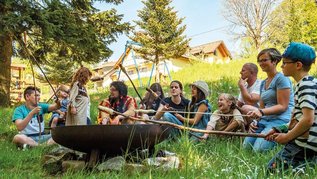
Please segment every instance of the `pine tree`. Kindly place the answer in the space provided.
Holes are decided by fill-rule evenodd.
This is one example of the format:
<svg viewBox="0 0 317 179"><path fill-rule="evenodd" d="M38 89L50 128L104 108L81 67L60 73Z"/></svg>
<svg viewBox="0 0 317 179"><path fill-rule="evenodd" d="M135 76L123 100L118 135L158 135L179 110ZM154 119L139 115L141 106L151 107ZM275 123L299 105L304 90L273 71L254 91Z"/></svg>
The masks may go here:
<svg viewBox="0 0 317 179"><path fill-rule="evenodd" d="M145 0L147 1L142 1L144 5L143 9L138 11L138 16L141 20L135 21L140 30L135 32L133 37L131 37L132 40L141 44L141 47L135 49L140 55L143 58L154 63L156 67L156 74L155 76L156 82L159 82L159 70L158 65L160 61L183 55L187 49L189 40L183 34L186 28L186 25L181 25L184 19L185 18L178 18L176 12L173 7L170 7L171 0Z"/></svg>
<svg viewBox="0 0 317 179"><path fill-rule="evenodd" d="M93 7L93 1L74 0L70 1L66 0L40 0L36 1L32 0L1 0L0 3L0 97L0 106L9 106L9 101L11 74L10 72L11 58L14 54L13 48L17 48L17 53L16 55L26 59L33 60L27 52L24 43L24 33L27 37L26 45L39 63L44 63L49 61L50 53L56 53L55 49L67 49L65 56L69 57L68 60L74 63L79 63L83 62L94 63L98 62L110 56L112 52L107 46L116 40L117 35L128 31L130 28L129 23L121 23L122 15L118 15L114 9L102 12ZM106 2L118 4L123 0L105 0Z"/></svg>

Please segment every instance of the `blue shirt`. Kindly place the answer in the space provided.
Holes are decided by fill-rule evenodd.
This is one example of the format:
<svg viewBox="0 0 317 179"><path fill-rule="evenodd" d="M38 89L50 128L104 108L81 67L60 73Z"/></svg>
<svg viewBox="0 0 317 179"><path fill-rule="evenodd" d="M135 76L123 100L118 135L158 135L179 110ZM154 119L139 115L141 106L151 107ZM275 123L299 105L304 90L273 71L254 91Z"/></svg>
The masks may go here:
<svg viewBox="0 0 317 179"><path fill-rule="evenodd" d="M291 112L294 106L294 99L293 94L292 83L289 78L285 77L282 73L278 72L272 80L268 88L266 90L265 88L266 80L263 80L261 84L260 92L261 100L263 101L265 109L266 108L271 107L278 104L277 101L277 90L284 89L290 89L290 95L289 104L287 110L281 113L270 115L263 116L261 119L269 121L276 120L281 120L285 122L285 123L289 122L289 121L291 117Z"/></svg>
<svg viewBox="0 0 317 179"><path fill-rule="evenodd" d="M39 132L39 124L36 115L34 115L27 125L20 133L27 135L34 134L38 134ZM24 118L32 111L25 106L26 105L21 105L15 109L12 118L12 122L14 122L18 119L24 120ZM39 114L41 122L41 133L44 132L44 125L43 114L48 113L49 113L48 108L49 108L49 104L41 103L37 104L41 107L41 110Z"/></svg>

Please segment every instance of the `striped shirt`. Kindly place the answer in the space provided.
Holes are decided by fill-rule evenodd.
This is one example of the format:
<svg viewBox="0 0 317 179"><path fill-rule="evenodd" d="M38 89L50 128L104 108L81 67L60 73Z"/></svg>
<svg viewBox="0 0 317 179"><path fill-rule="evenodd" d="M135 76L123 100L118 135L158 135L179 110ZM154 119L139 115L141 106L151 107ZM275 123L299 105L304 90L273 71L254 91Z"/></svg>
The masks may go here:
<svg viewBox="0 0 317 179"><path fill-rule="evenodd" d="M296 144L302 147L311 149L315 151L317 151L317 101L317 79L311 76L306 76L302 79L301 79L295 87L295 92L294 96L295 102L295 107L293 111L293 115L295 120L299 121L301 120L303 116L302 109L306 108L314 110L314 122L310 129L309 128L309 133L308 138L299 137L295 139Z"/></svg>

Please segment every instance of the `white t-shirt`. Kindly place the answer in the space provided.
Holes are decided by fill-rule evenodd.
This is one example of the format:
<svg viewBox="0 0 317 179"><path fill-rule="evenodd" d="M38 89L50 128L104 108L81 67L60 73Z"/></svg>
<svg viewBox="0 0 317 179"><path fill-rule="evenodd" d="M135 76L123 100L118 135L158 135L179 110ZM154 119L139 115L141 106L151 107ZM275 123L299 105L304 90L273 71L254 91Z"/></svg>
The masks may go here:
<svg viewBox="0 0 317 179"><path fill-rule="evenodd" d="M257 79L252 86L248 87L250 88L247 87L247 92L250 94L258 94L259 96L260 92L260 88L262 80L258 79ZM238 100L243 103L245 103L245 101L243 100L241 92L240 93L238 97ZM260 106L259 105L258 102L256 107Z"/></svg>

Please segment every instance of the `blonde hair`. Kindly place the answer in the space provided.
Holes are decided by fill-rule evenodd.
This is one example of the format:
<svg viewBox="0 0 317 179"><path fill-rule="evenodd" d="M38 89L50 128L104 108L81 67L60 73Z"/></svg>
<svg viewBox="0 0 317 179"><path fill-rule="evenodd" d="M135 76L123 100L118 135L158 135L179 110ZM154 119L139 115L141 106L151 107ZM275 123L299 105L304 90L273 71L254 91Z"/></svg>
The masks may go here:
<svg viewBox="0 0 317 179"><path fill-rule="evenodd" d="M60 92L63 91L67 93L69 93L69 87L65 85L61 84L58 88L58 95L60 98L61 94Z"/></svg>
<svg viewBox="0 0 317 179"><path fill-rule="evenodd" d="M227 93L221 93L219 96L219 97L222 96L228 101L232 102L231 107L230 105L230 109L236 109L237 108L236 104L237 102L236 98L232 95Z"/></svg>

